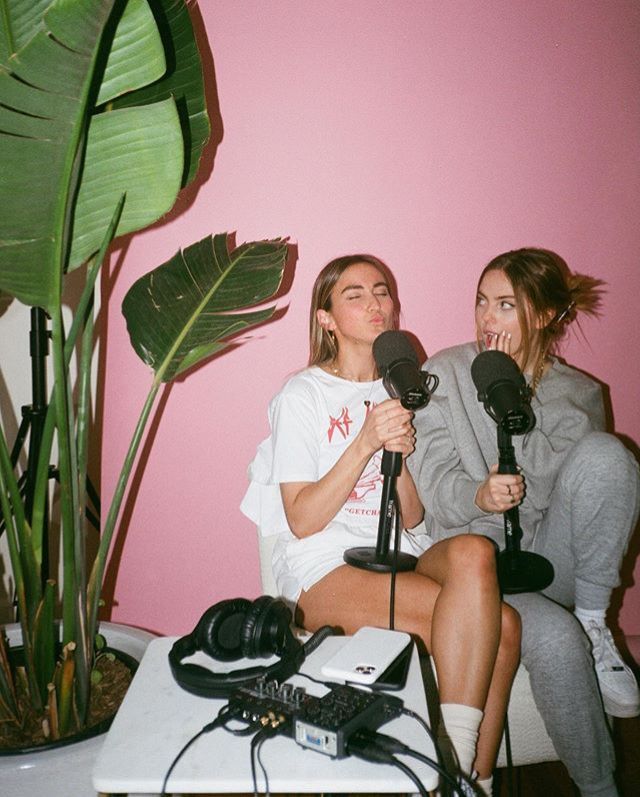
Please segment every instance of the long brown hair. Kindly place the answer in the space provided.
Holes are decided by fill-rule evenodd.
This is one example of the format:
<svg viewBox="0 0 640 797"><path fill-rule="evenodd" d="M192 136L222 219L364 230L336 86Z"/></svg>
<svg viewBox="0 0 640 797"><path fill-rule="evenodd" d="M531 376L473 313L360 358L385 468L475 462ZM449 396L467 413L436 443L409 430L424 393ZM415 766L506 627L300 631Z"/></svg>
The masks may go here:
<svg viewBox="0 0 640 797"><path fill-rule="evenodd" d="M547 356L557 351L558 344L566 334L570 324L576 319L579 313L596 316L600 314L604 281L592 277L571 272L565 261L557 254L549 250L537 248L523 248L501 254L491 260L481 272L478 287L488 271L501 270L509 280L513 289L522 337L520 359L524 366L531 364L534 390L540 380Z"/></svg>
<svg viewBox="0 0 640 797"><path fill-rule="evenodd" d="M372 255L366 254L355 254L339 257L329 262L321 271L315 281L312 292L309 320L309 343L310 351L308 366L323 364L336 358L338 351L338 344L332 332L323 328L317 320L317 310L321 309L327 311L331 311L331 294L335 285L346 269L355 264L366 263L375 267L383 276L386 280L396 308L398 307L395 290L395 282L389 269L384 262Z"/></svg>

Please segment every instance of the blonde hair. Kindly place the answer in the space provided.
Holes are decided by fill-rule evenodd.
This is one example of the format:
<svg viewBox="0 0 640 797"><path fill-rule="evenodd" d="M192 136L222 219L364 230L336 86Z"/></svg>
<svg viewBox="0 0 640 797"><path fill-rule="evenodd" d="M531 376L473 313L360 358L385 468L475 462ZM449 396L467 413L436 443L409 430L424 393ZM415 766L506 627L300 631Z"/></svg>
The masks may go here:
<svg viewBox="0 0 640 797"><path fill-rule="evenodd" d="M491 260L483 270L478 283L478 288L486 273L493 270L502 271L509 280L513 289L522 337L520 356L523 367L531 363L533 375L533 390L538 386L548 354L557 352L559 342L564 338L571 323L577 319L579 313L594 316L600 315L604 281L588 276L571 272L565 261L553 251L537 248L525 248L501 254Z"/></svg>
<svg viewBox="0 0 640 797"><path fill-rule="evenodd" d="M350 266L363 263L369 264L378 269L387 282L391 294L397 307L395 287L395 282L389 268L379 259L373 255L363 254L355 254L339 257L329 262L321 271L315 281L312 292L309 320L309 366L327 363L335 359L338 353L338 344L333 332L322 327L317 318L317 311L321 309L327 311L331 311L331 293L337 282L342 275Z"/></svg>

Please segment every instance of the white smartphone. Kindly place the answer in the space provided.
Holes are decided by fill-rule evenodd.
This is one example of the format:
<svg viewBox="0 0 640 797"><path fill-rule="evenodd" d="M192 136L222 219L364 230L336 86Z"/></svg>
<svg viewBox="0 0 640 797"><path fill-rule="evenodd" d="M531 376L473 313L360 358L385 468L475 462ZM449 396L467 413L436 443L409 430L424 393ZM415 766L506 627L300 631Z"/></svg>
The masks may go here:
<svg viewBox="0 0 640 797"><path fill-rule="evenodd" d="M366 626L361 628L320 668L324 676L362 684L373 684L412 642L410 635L404 632Z"/></svg>

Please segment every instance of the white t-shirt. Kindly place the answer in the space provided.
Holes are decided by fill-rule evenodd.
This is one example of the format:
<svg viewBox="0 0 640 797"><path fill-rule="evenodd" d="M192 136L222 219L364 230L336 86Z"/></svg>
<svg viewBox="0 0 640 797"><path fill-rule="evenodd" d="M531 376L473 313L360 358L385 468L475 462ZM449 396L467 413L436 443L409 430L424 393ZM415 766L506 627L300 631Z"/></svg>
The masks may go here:
<svg viewBox="0 0 640 797"><path fill-rule="evenodd" d="M381 380L363 383L345 380L314 366L295 374L269 404L271 436L261 443L249 470L250 484L240 509L256 523L262 535L280 534L274 552L273 569L280 594L295 603L302 589L307 589L333 569L343 563L343 551L352 546L376 545L383 479L380 469L383 451L375 452L346 502L323 530L304 538L298 538L290 531L283 508L279 485L284 482L316 482L329 471L358 434L368 413L377 404L389 398ZM420 537L404 532L401 549L419 555L430 542L424 534Z"/></svg>

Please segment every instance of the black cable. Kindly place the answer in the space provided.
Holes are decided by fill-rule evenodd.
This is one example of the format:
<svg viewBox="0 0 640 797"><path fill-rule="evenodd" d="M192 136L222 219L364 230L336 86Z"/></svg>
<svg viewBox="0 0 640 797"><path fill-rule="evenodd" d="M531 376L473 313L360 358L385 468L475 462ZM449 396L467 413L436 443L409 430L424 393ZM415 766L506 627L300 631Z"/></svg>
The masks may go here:
<svg viewBox="0 0 640 797"><path fill-rule="evenodd" d="M300 671L295 674L297 675L306 678L314 683L325 686L329 689L336 688L343 685L342 683L322 680Z"/></svg>
<svg viewBox="0 0 640 797"><path fill-rule="evenodd" d="M396 738L377 732L365 729L361 729L353 734L348 741L355 746L362 746L367 750L369 746L383 751L389 755L398 754L407 755L423 762L435 771L452 787L461 794L455 777L451 775L443 765L424 754L410 747Z"/></svg>
<svg viewBox="0 0 640 797"><path fill-rule="evenodd" d="M276 732L271 726L265 726L258 731L253 737L251 741L250 752L250 760L254 797L258 797L258 788L256 770L256 758L261 768L265 782L265 793L266 797L270 795L268 776L260 758L259 750L264 741Z"/></svg>
<svg viewBox="0 0 640 797"><path fill-rule="evenodd" d="M404 707L400 713L417 721L422 726L433 745L435 750L438 762L441 767L445 768L443 757L435 735L430 727L424 718L416 712Z"/></svg>
<svg viewBox="0 0 640 797"><path fill-rule="evenodd" d="M258 792L255 761L260 765L265 781L265 795L269 797L269 783L267 771L262 762L260 755L260 748L266 739L271 738L279 733L286 732L288 727L287 720L284 714L276 715L270 711L257 720L263 727L255 734L251 741L251 748L250 753L251 769L254 792L254 797L258 797Z"/></svg>
<svg viewBox="0 0 640 797"><path fill-rule="evenodd" d="M357 731L349 737L347 744L347 750L348 754L366 761L374 763L382 763L391 765L396 767L405 773L412 781L419 791L422 797L429 797L429 794L418 777L413 770L377 744L370 738L376 734L368 731Z"/></svg>
<svg viewBox="0 0 640 797"><path fill-rule="evenodd" d="M420 780L411 768L393 756L392 755L390 763L402 771L406 776L410 778L420 793L421 797L429 797L429 793L425 788Z"/></svg>
<svg viewBox="0 0 640 797"><path fill-rule="evenodd" d="M237 717L231 716L227 718L226 715L221 726L224 730L233 735L238 736L246 736L255 733L256 729L260 727L258 723L254 721L243 728L230 728L227 723L232 720L242 721Z"/></svg>
<svg viewBox="0 0 640 797"><path fill-rule="evenodd" d="M395 594L397 570L397 564L400 536L400 514L397 503L397 495L394 490L394 495L393 508L395 527L393 559L393 565L391 570L390 587L389 612L389 629L394 631L395 619Z"/></svg>
<svg viewBox="0 0 640 797"><path fill-rule="evenodd" d="M222 726L226 718L226 714L228 710L228 706L226 703L220 710L216 718L211 722L205 725L198 733L191 737L181 749L175 757L165 775L162 786L160 797L166 797L166 791L169 778L174 769L182 757L197 739L218 727Z"/></svg>
<svg viewBox="0 0 640 797"><path fill-rule="evenodd" d="M258 746L256 750L256 757L262 771L265 782L266 793L266 797L268 797L269 793L269 783L267 771L261 758L263 740Z"/></svg>
<svg viewBox="0 0 640 797"><path fill-rule="evenodd" d="M513 781L514 773L513 768L512 753L508 715L506 713L505 718L504 731L505 743L507 778L507 789L508 797L513 797ZM518 781L517 786L517 791L518 797L520 797L520 785Z"/></svg>
<svg viewBox="0 0 640 797"><path fill-rule="evenodd" d="M438 764L446 773L443 777L457 789L459 788L453 779L452 775L447 769L435 734L423 717L409 709L403 708L401 713L414 719L421 725L426 732L434 747L436 753Z"/></svg>

